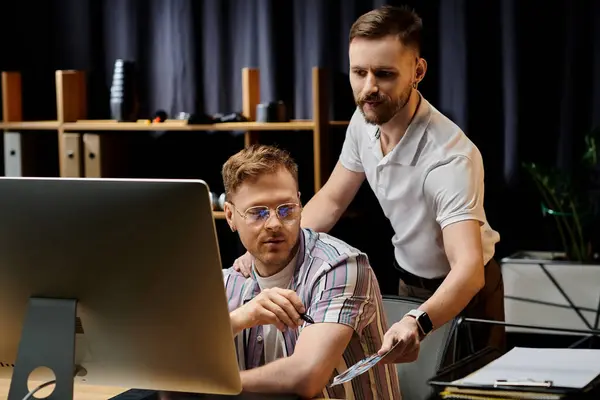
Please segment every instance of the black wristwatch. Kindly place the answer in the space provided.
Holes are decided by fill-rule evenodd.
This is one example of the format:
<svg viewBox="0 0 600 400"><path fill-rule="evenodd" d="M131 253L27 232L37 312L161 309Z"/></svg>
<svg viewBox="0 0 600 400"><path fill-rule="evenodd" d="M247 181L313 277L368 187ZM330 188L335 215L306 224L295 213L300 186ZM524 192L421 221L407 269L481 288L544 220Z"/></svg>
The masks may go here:
<svg viewBox="0 0 600 400"><path fill-rule="evenodd" d="M424 337L428 335L434 328L430 318L426 312L416 309L410 311L404 316L409 316L414 317Z"/></svg>

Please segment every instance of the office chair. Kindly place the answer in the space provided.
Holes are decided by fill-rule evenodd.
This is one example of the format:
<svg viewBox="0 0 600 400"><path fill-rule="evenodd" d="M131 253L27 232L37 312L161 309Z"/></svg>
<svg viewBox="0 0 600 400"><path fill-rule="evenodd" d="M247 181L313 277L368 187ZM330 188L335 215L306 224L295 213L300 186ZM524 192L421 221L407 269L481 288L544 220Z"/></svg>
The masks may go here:
<svg viewBox="0 0 600 400"><path fill-rule="evenodd" d="M454 331L455 321L453 320L434 331L422 342L418 359L413 363L396 364L399 377L401 391L403 399L418 400L426 400L431 398L434 394L433 388L428 384L428 380L435 376L441 367L451 336ZM394 323L402 319L405 314L412 309L419 307L422 303L422 300L412 298L389 295L383 296L383 303L388 322L390 326Z"/></svg>

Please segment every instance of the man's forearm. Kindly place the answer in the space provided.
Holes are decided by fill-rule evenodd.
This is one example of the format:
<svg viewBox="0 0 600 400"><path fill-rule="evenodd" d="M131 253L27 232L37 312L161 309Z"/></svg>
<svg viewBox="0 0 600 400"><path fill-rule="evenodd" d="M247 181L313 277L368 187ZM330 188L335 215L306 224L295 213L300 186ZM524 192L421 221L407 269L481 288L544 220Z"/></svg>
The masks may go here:
<svg viewBox="0 0 600 400"><path fill-rule="evenodd" d="M337 222L345 210L340 208L336 203L328 198L326 194L320 191L303 207L301 225L304 228L309 228L314 230L314 231L326 233L330 231Z"/></svg>
<svg viewBox="0 0 600 400"><path fill-rule="evenodd" d="M243 330L247 328L243 313L240 310L240 308L239 308L231 312L230 313L230 321L232 328L234 338L238 334Z"/></svg>
<svg viewBox="0 0 600 400"><path fill-rule="evenodd" d="M481 273L477 274L469 273L474 269L460 268L453 268L433 295L425 302L419 308L428 314L434 326L438 328L454 318L467 306L472 299L481 289L485 283L484 279L483 266L481 266Z"/></svg>
<svg viewBox="0 0 600 400"><path fill-rule="evenodd" d="M292 356L280 359L260 367L240 372L243 390L248 392L263 393L293 394L308 398L313 397L320 392L323 388L317 388L310 377L310 371L306 370L308 366L304 365L299 365Z"/></svg>

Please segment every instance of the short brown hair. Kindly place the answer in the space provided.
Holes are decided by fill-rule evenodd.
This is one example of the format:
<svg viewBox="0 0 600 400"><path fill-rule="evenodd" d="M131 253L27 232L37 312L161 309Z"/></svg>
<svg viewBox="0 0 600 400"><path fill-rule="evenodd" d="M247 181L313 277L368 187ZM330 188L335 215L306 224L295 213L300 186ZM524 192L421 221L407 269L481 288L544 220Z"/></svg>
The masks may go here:
<svg viewBox="0 0 600 400"><path fill-rule="evenodd" d="M231 196L243 182L255 180L260 176L265 174L277 172L280 168L284 168L291 173L298 184L298 169L297 165L288 152L275 146L263 145L252 145L240 151L229 158L222 167L222 174L226 197L229 201Z"/></svg>
<svg viewBox="0 0 600 400"><path fill-rule="evenodd" d="M377 39L390 35L396 35L404 46L413 48L419 53L421 49L422 20L413 10L405 6L397 7L386 5L361 15L354 23L350 29L349 42L358 37L362 38Z"/></svg>

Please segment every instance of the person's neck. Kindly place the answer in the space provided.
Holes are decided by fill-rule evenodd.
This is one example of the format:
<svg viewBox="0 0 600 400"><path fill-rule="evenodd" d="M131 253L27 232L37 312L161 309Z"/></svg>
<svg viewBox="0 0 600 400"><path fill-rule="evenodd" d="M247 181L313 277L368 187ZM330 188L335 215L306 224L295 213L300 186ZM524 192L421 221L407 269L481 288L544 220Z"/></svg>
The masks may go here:
<svg viewBox="0 0 600 400"><path fill-rule="evenodd" d="M405 133L414 117L420 102L420 96L417 90L413 89L408 102L394 117L384 124L380 124L380 132L386 143L397 144Z"/></svg>
<svg viewBox="0 0 600 400"><path fill-rule="evenodd" d="M275 264L261 262L256 256L254 262L254 267L256 272L260 277L265 278L272 276L280 272L287 267L297 254L299 249L300 239L294 247L284 262Z"/></svg>

